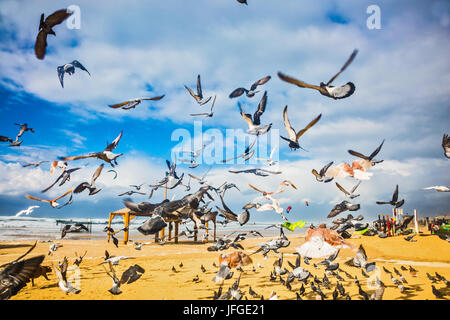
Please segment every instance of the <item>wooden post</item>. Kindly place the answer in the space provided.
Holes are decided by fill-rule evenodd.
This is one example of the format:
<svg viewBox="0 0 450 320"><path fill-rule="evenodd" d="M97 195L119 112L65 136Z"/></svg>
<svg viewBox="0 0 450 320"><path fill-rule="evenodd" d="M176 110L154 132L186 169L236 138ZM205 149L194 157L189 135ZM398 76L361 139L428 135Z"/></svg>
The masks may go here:
<svg viewBox="0 0 450 320"><path fill-rule="evenodd" d="M179 221L178 219L175 223L175 242L177 245L178 241L178 231L179 225Z"/></svg>
<svg viewBox="0 0 450 320"><path fill-rule="evenodd" d="M114 218L114 214L110 212L109 215L109 222L108 226L110 229L112 220ZM110 233L108 230L107 236L107 240L109 243L110 239Z"/></svg>
<svg viewBox="0 0 450 320"><path fill-rule="evenodd" d="M161 231L161 238L163 241L165 233L165 229L164 227Z"/></svg>
<svg viewBox="0 0 450 320"><path fill-rule="evenodd" d="M129 212L126 212L123 217L124 217L124 228L126 228L126 230L124 232L124 244L126 245L128 241L129 230L128 229L130 220L130 216Z"/></svg>
<svg viewBox="0 0 450 320"><path fill-rule="evenodd" d="M214 242L216 242L216 219L212 220L214 221Z"/></svg>
<svg viewBox="0 0 450 320"><path fill-rule="evenodd" d="M171 241L172 237L172 222L169 222L169 226L168 230L169 230L168 240Z"/></svg>
<svg viewBox="0 0 450 320"><path fill-rule="evenodd" d="M208 225L209 225L208 222L208 220L205 224L206 228L206 234L207 236L205 240L207 240L204 242L208 243L209 234Z"/></svg>
<svg viewBox="0 0 450 320"><path fill-rule="evenodd" d="M165 201L167 198L167 182L165 185Z"/></svg>
<svg viewBox="0 0 450 320"><path fill-rule="evenodd" d="M194 227L194 242L197 242L197 238L198 230L196 224Z"/></svg>

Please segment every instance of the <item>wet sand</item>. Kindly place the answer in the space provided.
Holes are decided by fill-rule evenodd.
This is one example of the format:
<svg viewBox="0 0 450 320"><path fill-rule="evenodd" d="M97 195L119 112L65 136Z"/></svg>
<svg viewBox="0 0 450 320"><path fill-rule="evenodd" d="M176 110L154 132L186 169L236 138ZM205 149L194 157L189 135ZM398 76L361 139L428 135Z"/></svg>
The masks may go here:
<svg viewBox="0 0 450 320"><path fill-rule="evenodd" d="M77 284L82 291L78 294L64 294L58 286L54 271L49 276L50 281L41 277L35 280L35 286L30 283L11 299L25 300L56 299L97 300L138 299L173 300L208 299L220 285L211 281L218 269L212 266L214 262L218 265L219 254L234 252L233 248L219 252L210 252L206 250L212 243L196 243L181 239L179 243L168 242L164 245L154 244L154 237L148 237L143 241L153 241L150 245L143 246L139 252L130 241L126 246L121 240L118 248L104 239L86 240L76 240L70 239L54 240L64 246L48 256L50 243L39 242L28 258L42 253L46 255L43 265L57 264L65 255L69 260L69 266L73 265L76 253L81 254L88 250L79 270L80 280ZM427 272L434 276L436 271L450 281L450 243L442 240L435 236L416 236L417 242L407 242L401 236L384 239L376 237L363 237L348 239L355 245L363 244L370 261L375 261L379 269L378 275L387 287L383 299L398 300L435 300L431 287L431 281L426 277ZM269 276L277 255L271 252L266 260L260 253L251 256L256 270L252 272L252 266L246 266L242 275L240 288L249 299L253 299L248 293L249 285L257 293L268 298L273 289L280 299L296 299L295 293L303 284L295 280L292 284L292 292L278 281L270 281ZM122 295L113 295L107 291L112 286L112 282L101 264L106 248L111 255L132 257L135 259L123 260L114 268L119 277L131 265L138 264L146 270L143 276L134 283L121 285ZM34 241L0 241L0 265L16 258L28 249L23 244L32 245ZM358 277L363 289L370 295L376 289L371 287L359 269L343 264L355 254L349 249L342 249L336 261L340 263L340 268ZM294 250L304 242L304 236L287 234L291 242L290 247L279 250L285 254L284 267L291 271L287 261L295 262ZM403 294L391 281L389 275L382 270L383 266L392 271L394 266L399 270L408 282L405 286L411 289ZM345 279L342 283L352 299L362 299L353 280L348 279L342 271L340 275ZM247 253L252 253L258 248L256 244L273 238L257 238L250 236L241 243ZM306 265L302 260L301 266L322 279L325 267L314 268L312 264L320 262L320 259L312 259L310 265ZM337 281L335 277L328 276L332 287L328 290L322 287L327 299L331 299ZM408 271L400 271L402 266L412 265L418 272L414 278ZM450 289L441 281L434 284L436 288L441 289L445 294L450 295ZM238 276L239 271L235 270L233 278L225 281L223 286L226 291ZM303 299L316 299L308 285ZM77 270L68 270L68 276L75 275ZM198 275L200 280L196 283L191 280ZM206 268L206 272L201 271L201 264ZM174 265L176 269L176 274L171 270ZM178 267L182 261L183 267Z"/></svg>

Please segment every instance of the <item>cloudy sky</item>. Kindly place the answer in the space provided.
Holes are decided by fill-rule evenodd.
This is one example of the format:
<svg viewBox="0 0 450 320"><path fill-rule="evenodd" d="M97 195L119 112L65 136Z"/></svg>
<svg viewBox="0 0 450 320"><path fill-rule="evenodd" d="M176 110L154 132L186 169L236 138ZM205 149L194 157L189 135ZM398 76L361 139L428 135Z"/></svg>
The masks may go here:
<svg viewBox="0 0 450 320"><path fill-rule="evenodd" d="M235 183L242 191L230 190L225 199L229 207L237 211L246 203L259 195L247 185L252 184L265 190L273 190L284 178L293 181L299 190L289 190L279 195L282 207L291 206L290 220L324 221L333 206L345 199L333 182L327 184L317 183L310 171L332 161L336 164L356 160L346 150L352 149L368 155L385 139L379 158L385 161L373 168L374 175L358 187L362 215L369 219L380 213L390 213L391 208L375 205L376 200L389 200L398 183L406 214L416 209L422 217L450 212L450 194L421 190L429 185L450 185L449 161L444 155L441 145L442 135L450 132L450 61L450 3L446 1L346 1L250 0L247 7L234 0L115 1L113 5L106 1L60 1L56 7L54 1L0 1L0 103L1 135L15 137L19 129L14 122L28 123L36 133L25 132L21 148L9 148L7 143L0 144L0 215L10 215L37 203L24 197L26 193L41 197L55 197L89 178L101 161L92 159L70 162L71 167L82 167L72 177L71 181L42 195L40 191L54 181L56 174L50 175L48 163L36 168L22 168L23 163L42 160L56 160L58 156L77 155L101 150L123 130L123 136L115 152L125 153L118 161L116 180L108 164L97 182L103 190L95 196L75 195L73 204L57 211L44 203L32 215L36 217L107 217L107 212L124 207L118 194L129 190L129 184L153 184L164 177L166 159L170 159L174 151L196 149L215 136L214 152L206 149L204 163L192 170L184 163L178 163L177 172L199 176L209 169L208 179L215 187L226 181ZM221 164L211 160L225 157L255 139L245 134L246 126L238 111L237 102L241 102L246 112L253 113L262 95L262 90L253 98L228 99L229 92L238 87L248 87L256 80L270 74L272 79L259 89L267 91L269 101L261 122L272 123L272 130L257 142L257 156L265 158L274 147L280 175L261 177L228 173L230 169L265 168L264 162ZM314 84L328 81L339 69L356 47L360 51L351 65L336 81L336 86L351 81L356 85L356 92L349 98L334 101L312 90L299 88L280 80L276 74L280 71ZM69 29L65 23L55 27L56 37L49 36L45 60L38 60L33 53L41 12L48 13L76 4L80 9L80 29ZM279 135L286 135L281 114L285 105L289 105L289 119L297 131L321 113L322 119L300 139L303 150L291 151ZM199 106L186 91L184 85L195 88L197 74L201 75L204 95L217 95L214 117L205 119L190 117L190 113L209 112L210 104ZM74 75L65 77L64 90L59 83L55 67L78 59L92 75L77 69ZM146 101L131 110L110 109L107 105L138 97L151 97L164 94L161 101ZM381 29L369 29L367 7L375 3L380 7ZM275 212L252 212L251 221L275 221L280 219ZM183 186L169 192L169 198L179 198L185 194ZM351 188L357 181L351 178L337 180L346 188ZM163 190L158 190L150 201L160 201L164 196ZM133 196L134 201L148 201L146 196ZM199 186L192 180L193 190Z"/></svg>

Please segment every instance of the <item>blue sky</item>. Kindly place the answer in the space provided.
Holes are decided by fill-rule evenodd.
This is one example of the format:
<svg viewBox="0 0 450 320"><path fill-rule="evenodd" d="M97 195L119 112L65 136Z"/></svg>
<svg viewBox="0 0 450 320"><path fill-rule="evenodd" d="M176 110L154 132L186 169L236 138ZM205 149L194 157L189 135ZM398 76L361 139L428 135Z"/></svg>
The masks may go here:
<svg viewBox="0 0 450 320"><path fill-rule="evenodd" d="M346 150L353 149L368 155L386 138L380 157L385 161L373 170L374 176L359 187L360 213L370 219L391 209L376 206L375 200L389 200L397 183L400 187L400 197L406 200L404 211L410 213L416 208L423 215L448 213L450 208L449 194L421 190L429 185L450 185L449 162L443 155L441 144L442 134L449 133L450 41L450 6L448 1L325 1L315 2L257 0L244 7L234 0L200 1L154 1L118 1L111 7L107 1L61 1L56 7L53 1L1 1L0 6L0 103L1 135L15 137L18 129L14 122L27 122L37 133L24 133L22 147L15 149L0 144L0 215L11 215L35 203L23 197L27 193L40 196L40 190L51 184L57 176L49 174L48 165L37 168L22 168L20 164L28 161L55 160L58 156L82 154L101 150L123 130L124 134L116 151L125 155L118 160L118 178L113 181L107 165L97 184L104 189L97 196L75 195L74 204L61 210L54 210L44 203L32 215L38 217L106 217L107 212L123 207L118 194L128 190L128 184L155 183L164 176L165 162L178 142L170 139L176 129L194 130L193 113L209 111L209 104L200 108L189 95L183 85L195 88L197 74L201 75L204 94L217 96L215 116L202 121L203 130L245 129L245 123L238 113L237 101L242 102L247 112L253 113L262 93L253 98L228 99L228 94L237 87L249 85L263 76L271 75L272 79L260 89L268 91L268 107L261 120L274 125L269 137L278 145L281 175L266 178L228 173L229 169L242 168L246 165L213 165L209 174L214 184L219 185L224 181L235 182L243 192L232 190L224 200L238 212L241 206L258 195L247 186L247 182L268 190L275 189L283 179L291 179L299 188L279 195L283 207L292 206L291 219L324 220L331 207L345 199L333 183L319 185L310 172L330 162L354 161ZM336 85L352 81L357 85L355 95L335 102L311 90L298 88L281 81L275 74L280 71L311 83L326 81L340 68L355 47L359 49L358 55L350 67L336 80ZM63 24L55 27L56 37L49 36L46 60L36 60L33 48L40 16L73 4L81 8L81 29L72 31ZM275 134L286 135L282 120L282 109L289 105L289 120L298 131L321 112L321 121L302 137L301 145L310 152L292 151ZM71 162L71 167L83 166L68 185L52 189L48 196L56 196L90 177L101 161L91 160ZM90 71L91 76L80 70L65 78L65 89L59 85L56 66L78 59ZM163 100L143 103L129 111L109 109L108 105L137 97L154 96L166 94ZM381 10L381 30L369 30L366 26L367 6L378 3ZM251 221L273 221L279 219L275 212L253 212ZM199 176L211 166L202 165L193 170L180 163L178 171ZM338 181L347 189L357 182L348 177ZM177 198L185 195L181 187L168 194ZM151 201L161 201L164 192L158 191ZM147 201L147 196L135 196L133 201ZM226 150L231 150L233 143L227 140ZM245 138L243 134L238 140L241 146Z"/></svg>

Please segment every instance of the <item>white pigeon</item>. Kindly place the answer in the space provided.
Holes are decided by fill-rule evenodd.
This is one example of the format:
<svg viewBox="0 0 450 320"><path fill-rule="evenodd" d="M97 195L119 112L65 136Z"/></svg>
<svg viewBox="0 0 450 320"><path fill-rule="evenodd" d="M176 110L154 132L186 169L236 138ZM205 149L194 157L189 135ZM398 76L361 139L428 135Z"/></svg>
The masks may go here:
<svg viewBox="0 0 450 320"><path fill-rule="evenodd" d="M425 188L422 190L435 190L439 192L450 192L450 187L444 186L433 186Z"/></svg>
<svg viewBox="0 0 450 320"><path fill-rule="evenodd" d="M35 209L41 207L39 206L31 206L27 208L27 209L19 211L15 216L18 217L16 216L21 216L23 214L27 215L31 214L34 210Z"/></svg>

